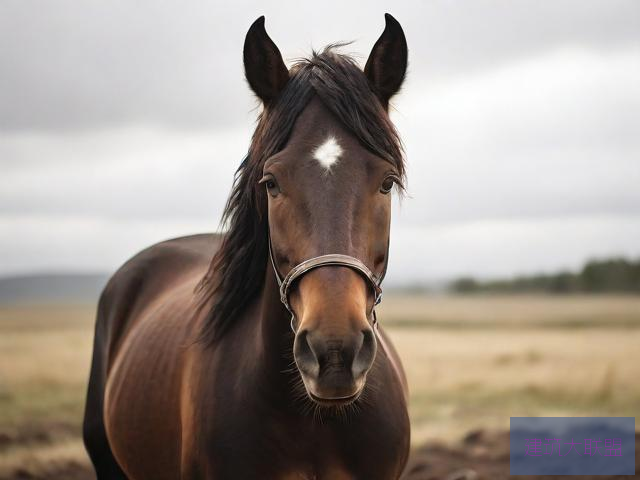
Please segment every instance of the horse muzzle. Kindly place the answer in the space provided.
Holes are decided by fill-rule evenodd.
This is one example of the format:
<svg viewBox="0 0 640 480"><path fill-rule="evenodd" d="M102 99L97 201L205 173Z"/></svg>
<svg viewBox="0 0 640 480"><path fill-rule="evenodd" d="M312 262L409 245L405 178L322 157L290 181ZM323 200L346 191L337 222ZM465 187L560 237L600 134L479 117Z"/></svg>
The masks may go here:
<svg viewBox="0 0 640 480"><path fill-rule="evenodd" d="M372 365L376 354L376 340L372 329L368 327L364 330L348 335L339 337L323 335L320 331L300 330L296 336L294 343L294 357L309 397L319 404L336 405L348 404L358 399L364 388L366 381L366 376Z"/></svg>
<svg viewBox="0 0 640 480"><path fill-rule="evenodd" d="M294 357L309 397L319 404L340 405L348 404L356 400L363 391L366 381L366 375L373 364L376 354L376 336L374 332L376 325L375 306L381 301L382 293L381 285L386 269L386 262L381 274L377 275L361 260L350 255L338 254L322 255L310 258L296 265L283 278L280 274L274 259L272 244L269 237L269 256L279 288L281 301L291 314L291 327L295 335L294 348ZM371 310L349 315L352 321L338 322L342 327L334 330L319 327L324 324L321 311L311 315L311 320L303 319L296 325L296 315L289 301L290 292L294 283L298 283L311 272L329 270L327 266L354 273L360 282L364 280L365 288L374 294L373 304ZM341 295L329 295L325 303L331 305L331 299ZM318 286L317 290L327 290L326 284ZM367 293L362 296L366 307ZM369 316L373 322L368 321Z"/></svg>

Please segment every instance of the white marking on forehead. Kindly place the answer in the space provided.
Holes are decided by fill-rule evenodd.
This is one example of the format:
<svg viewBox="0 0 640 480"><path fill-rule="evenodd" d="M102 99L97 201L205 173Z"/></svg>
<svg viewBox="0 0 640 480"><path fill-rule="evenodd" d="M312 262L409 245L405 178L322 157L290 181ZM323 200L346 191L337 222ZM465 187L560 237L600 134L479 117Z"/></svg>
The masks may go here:
<svg viewBox="0 0 640 480"><path fill-rule="evenodd" d="M337 162L343 151L336 139L333 135L330 135L324 143L315 149L313 156L327 171L330 171L332 166Z"/></svg>

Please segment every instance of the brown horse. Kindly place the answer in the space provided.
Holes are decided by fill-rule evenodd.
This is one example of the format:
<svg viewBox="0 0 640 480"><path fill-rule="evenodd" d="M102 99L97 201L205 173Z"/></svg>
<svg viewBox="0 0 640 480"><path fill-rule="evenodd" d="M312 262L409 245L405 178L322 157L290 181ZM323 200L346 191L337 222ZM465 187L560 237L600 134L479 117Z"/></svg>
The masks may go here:
<svg viewBox="0 0 640 480"><path fill-rule="evenodd" d="M98 307L93 356L84 423L84 439L99 479L397 479L407 460L410 436L406 382L398 356L376 320L374 310L387 264L392 187L402 188L404 168L400 141L388 115L388 101L402 85L407 65L407 43L398 21L386 14L386 28L372 50L363 72L352 59L329 48L287 69L277 48L265 31L263 16L252 25L245 39L244 60L247 81L264 105L247 156L239 168L223 217L228 229L223 236L204 234L162 242L139 253L118 270L103 291Z"/></svg>

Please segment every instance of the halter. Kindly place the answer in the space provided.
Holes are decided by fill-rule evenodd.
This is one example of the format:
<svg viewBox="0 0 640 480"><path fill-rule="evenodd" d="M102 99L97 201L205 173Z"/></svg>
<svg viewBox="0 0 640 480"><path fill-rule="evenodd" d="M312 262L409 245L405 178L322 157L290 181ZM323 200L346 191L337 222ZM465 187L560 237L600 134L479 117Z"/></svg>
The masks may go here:
<svg viewBox="0 0 640 480"><path fill-rule="evenodd" d="M386 272L386 262L381 277L376 276L360 259L348 255L340 254L329 254L317 256L303 261L292 268L283 278L280 274L275 263L270 234L269 236L269 256L274 273L279 286L280 299L283 304L291 314L291 327L295 335L296 331L294 324L295 314L289 303L289 292L294 282L312 270L318 268L328 266L341 266L353 269L361 274L374 291L375 299L372 310L374 328L377 324L374 307L382 301L382 289L381 284Z"/></svg>

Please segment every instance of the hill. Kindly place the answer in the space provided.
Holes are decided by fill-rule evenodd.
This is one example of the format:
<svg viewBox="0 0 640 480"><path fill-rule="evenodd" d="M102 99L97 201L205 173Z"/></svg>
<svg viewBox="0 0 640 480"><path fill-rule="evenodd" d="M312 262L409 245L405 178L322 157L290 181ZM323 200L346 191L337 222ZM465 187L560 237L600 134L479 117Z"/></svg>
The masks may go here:
<svg viewBox="0 0 640 480"><path fill-rule="evenodd" d="M640 259L632 260L621 258L594 260L587 262L581 270L577 272L566 271L551 274L529 275L506 279L482 281L469 277L460 278L450 283L448 289L454 293L549 293L553 294L574 293L640 293Z"/></svg>

